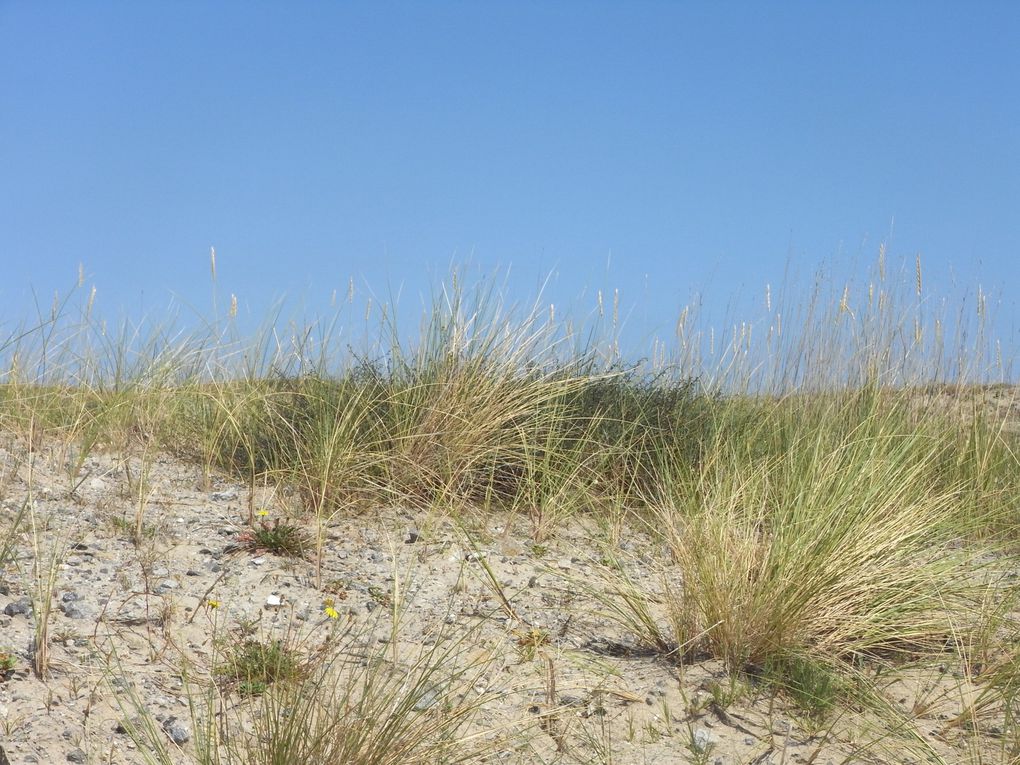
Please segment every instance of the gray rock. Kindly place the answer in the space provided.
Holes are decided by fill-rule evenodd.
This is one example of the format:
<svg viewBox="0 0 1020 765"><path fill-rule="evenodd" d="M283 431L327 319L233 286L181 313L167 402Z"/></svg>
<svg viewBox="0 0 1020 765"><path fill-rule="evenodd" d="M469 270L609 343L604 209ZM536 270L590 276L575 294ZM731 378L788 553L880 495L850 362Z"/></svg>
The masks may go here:
<svg viewBox="0 0 1020 765"><path fill-rule="evenodd" d="M76 748L67 753L66 757L67 761L77 763L83 763L87 762L87 754L81 748Z"/></svg>
<svg viewBox="0 0 1020 765"><path fill-rule="evenodd" d="M714 744L718 742L719 737L706 728L702 727L694 728L693 735L693 745L701 752L707 752Z"/></svg>
<svg viewBox="0 0 1020 765"><path fill-rule="evenodd" d="M162 595L177 588L177 583L172 580L168 579L159 583L153 590L154 594L158 595Z"/></svg>
<svg viewBox="0 0 1020 765"><path fill-rule="evenodd" d="M82 619L86 617L86 612L73 603L61 603L59 607L64 614L66 616L71 619Z"/></svg>
<svg viewBox="0 0 1020 765"><path fill-rule="evenodd" d="M413 707L415 711L422 712L426 711L435 706L439 700L438 694L433 689L425 692L422 696L417 699Z"/></svg>
<svg viewBox="0 0 1020 765"><path fill-rule="evenodd" d="M28 614L32 612L32 604L31 599L27 597L23 597L16 601L9 603L4 609L4 613L9 616Z"/></svg>
<svg viewBox="0 0 1020 765"><path fill-rule="evenodd" d="M237 499L238 495L238 491L233 488L226 490L212 493L211 498L215 501L232 501Z"/></svg>
<svg viewBox="0 0 1020 765"><path fill-rule="evenodd" d="M190 740L190 730L186 725L177 720L177 718L172 716L165 719L162 724L163 729L174 743L181 746Z"/></svg>

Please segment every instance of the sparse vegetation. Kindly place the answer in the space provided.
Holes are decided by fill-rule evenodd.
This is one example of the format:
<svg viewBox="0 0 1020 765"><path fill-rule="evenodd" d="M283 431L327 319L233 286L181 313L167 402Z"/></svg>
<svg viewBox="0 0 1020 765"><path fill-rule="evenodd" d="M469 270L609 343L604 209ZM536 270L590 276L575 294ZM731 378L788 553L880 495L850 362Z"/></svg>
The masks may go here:
<svg viewBox="0 0 1020 765"><path fill-rule="evenodd" d="M280 639L265 640L246 638L227 648L223 662L215 670L215 674L224 682L230 683L241 696L256 696L266 692L270 685L278 681L295 681L299 676L302 669L297 651Z"/></svg>
<svg viewBox="0 0 1020 765"><path fill-rule="evenodd" d="M710 694L665 711L643 728L650 740L680 734L692 758L707 758L717 743L697 721L737 704L790 704L820 748L831 740L882 762L883 745L935 756L917 721L941 714L942 736L974 763L1013 762L1019 756L1016 550L1020 537L1020 418L1008 360L985 333L987 298L978 294L975 330L965 333L966 317L952 318L961 347L948 347L948 318L931 313L918 275L907 286L886 283L884 261L865 289L838 288L828 304L820 289L799 306L768 305L763 329L738 328L724 347L683 312L672 354L628 365L618 350L619 326L599 298L587 335L540 312L506 310L492 290L454 285L437 295L418 338L409 338L384 311L378 334L357 351L327 323L245 342L232 317L213 319L205 333L170 342L171 332L99 331L91 299L73 322L69 302L0 345L7 370L0 375L0 433L26 449L29 498L4 517L0 569L16 559L35 608L34 669L44 679L50 671L49 626L67 541L51 539L32 503L32 460L50 444L66 473L67 500L84 504L96 452L118 454L120 487L134 511L111 522L136 545L166 544L172 533L145 521L154 491L149 475L156 455L169 453L202 465L208 481L219 470L249 488L241 506L241 547L313 563L326 611L301 618L342 632L348 600L368 601L393 623L363 644L302 652L277 637L256 638L254 617L221 609L215 580L193 611L245 631L208 670L215 682L199 690L215 708L233 691L250 706L206 730L193 751L199 762L454 762L480 753L455 739L489 697L459 686L468 667L490 666L500 660L464 638L456 650L487 657L440 679L438 637L409 665L398 656L398 621L410 588L395 567L387 585L338 580L322 569L332 523L383 506L452 519L463 530L497 516L503 541L519 521L527 528L522 546L552 581L618 627L621 634L598 644L604 657L657 656L676 670L685 700L697 696L683 685L694 668L716 661L726 676L705 682ZM576 657L565 647L572 625L528 620L474 539L458 563L477 572L473 615L502 620L511 657L547 661L540 714L527 735L552 737L554 758L614 757L609 720L572 724L591 715L583 699L563 702L556 678ZM573 523L590 528L594 576L571 577L575 557L557 552L555 535ZM937 667L939 690L891 698L906 676ZM291 516L269 518L255 498L270 489L294 497ZM472 741L504 741L502 731L475 729ZM19 561L16 548L28 525L33 550ZM867 722L868 740L847 732L855 715ZM171 756L153 739L146 748L159 763ZM0 675L10 674L16 659L0 652ZM405 545L430 544L417 529ZM633 726L624 738L638 742L643 730Z"/></svg>
<svg viewBox="0 0 1020 765"><path fill-rule="evenodd" d="M267 552L277 555L291 557L303 557L311 546L306 533L299 526L276 519L271 521L261 520L251 528L239 534L239 543L250 550L256 552Z"/></svg>

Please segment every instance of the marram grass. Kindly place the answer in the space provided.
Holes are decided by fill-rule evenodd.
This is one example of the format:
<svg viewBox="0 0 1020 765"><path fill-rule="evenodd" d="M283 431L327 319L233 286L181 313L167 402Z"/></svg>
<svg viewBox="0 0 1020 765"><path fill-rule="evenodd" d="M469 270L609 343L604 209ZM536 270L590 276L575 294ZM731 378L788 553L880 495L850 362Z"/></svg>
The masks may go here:
<svg viewBox="0 0 1020 765"><path fill-rule="evenodd" d="M385 309L375 334L354 343L335 320L242 338L230 317L213 319L196 335L154 325L148 337L125 325L112 333L97 319L91 298L74 318L67 303L0 343L6 370L0 377L0 429L33 445L48 437L65 445L71 491L81 463L94 448L129 453L167 450L234 474L255 490L270 484L291 487L319 531L299 551L317 556L329 518L386 504L452 513L507 512L528 519L536 544L572 517L593 519L617 543L629 524L650 530L658 545L648 564L655 576L638 581L607 568L605 581L587 583L634 638L682 665L708 656L721 659L734 675L760 680L824 715L836 700L860 702L860 680L870 671L907 664L986 654L974 719L1006 714L1001 761L1016 755L1016 642L988 648L1016 630L1011 611L997 606L1016 597L1014 552L1020 535L1020 427L1011 386L984 383L1010 378L1001 348L985 333L986 297L978 301L977 329L964 333L965 318L934 315L919 278L890 285L883 262L867 288L821 284L791 307L768 289L764 324L741 323L725 333L697 327L691 311L682 311L673 344L657 344L650 360L628 365L620 353L617 315L599 302L583 331L552 310L506 310L489 285L468 291L459 283L437 291L416 338L410 338ZM374 747L391 747L364 762L414 761L413 742L436 733L436 751L452 758L442 730L407 710L385 676L368 674L354 697L370 711L376 689L396 719L333 733L339 749L313 755L323 762L357 761ZM322 730L337 699L325 694L324 677L313 672L266 695L261 734L290 753L301 751L308 732ZM236 750L226 762L279 761ZM285 721L281 708L300 710Z"/></svg>

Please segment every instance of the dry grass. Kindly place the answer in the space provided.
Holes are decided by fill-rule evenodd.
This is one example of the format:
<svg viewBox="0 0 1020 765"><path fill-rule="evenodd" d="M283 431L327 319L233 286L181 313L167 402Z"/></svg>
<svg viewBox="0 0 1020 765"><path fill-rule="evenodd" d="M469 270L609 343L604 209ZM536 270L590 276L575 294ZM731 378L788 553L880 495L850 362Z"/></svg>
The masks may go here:
<svg viewBox="0 0 1020 765"><path fill-rule="evenodd" d="M286 341L270 329L251 342L240 338L231 315L188 337L166 329L101 331L90 299L71 322L67 303L0 345L8 369L0 378L0 427L34 447L44 437L63 443L72 495L89 452L102 448L128 457L166 449L233 472L249 484L253 546L320 555L329 520L383 503L463 513L499 509L529 517L536 543L574 516L594 517L614 544L626 519L643 521L663 548L649 564L657 575L639 583L608 566L605 581L587 584L634 637L681 665L709 656L721 658L734 675L761 681L823 717L839 705L871 698L881 710L877 685L863 691L867 674L954 656L985 689L967 714L1001 719L1001 762L1018 754L1016 642L994 652L988 647L1017 628L1004 604L1016 594L1002 579L1020 535L1015 499L1020 491L1014 388L974 387L973 382L1008 373L999 348L984 335L987 306L979 299L975 341L952 349L945 317L931 315L919 278L889 285L881 262L877 278L857 294L848 286L820 285L800 304L784 308L768 294L765 326L740 325L725 344L683 312L671 356L659 348L650 366L623 365L616 345L618 326L605 327L601 295L590 338L544 312L507 310L489 287L467 290L456 284L438 291L418 337L411 341L384 314L375 339L362 353L336 353L335 321L295 329ZM450 747L463 710L455 704L434 718L413 711L440 668L431 654L410 670L416 682L397 688L383 664L340 687L327 677L331 662L265 696L256 749L247 738L224 762L453 762L464 752ZM254 523L256 489L269 485L294 486L317 532L292 551L277 525ZM35 574L40 589L40 643L45 645L47 560L37 548ZM0 542L0 563L26 516L23 509ZM138 529L144 513L143 477L138 477ZM536 632L517 648L537 651Z"/></svg>

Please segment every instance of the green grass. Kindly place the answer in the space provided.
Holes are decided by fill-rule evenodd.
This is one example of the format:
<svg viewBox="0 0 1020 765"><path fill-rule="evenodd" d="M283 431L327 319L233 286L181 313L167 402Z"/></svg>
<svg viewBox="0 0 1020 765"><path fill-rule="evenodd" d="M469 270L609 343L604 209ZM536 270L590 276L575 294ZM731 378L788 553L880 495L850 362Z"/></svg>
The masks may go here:
<svg viewBox="0 0 1020 765"><path fill-rule="evenodd" d="M271 684L278 682L293 682L299 678L302 670L301 660L297 651L281 639L265 640L249 638L229 647L222 662L214 671L220 681L229 684L242 696L256 696L266 692Z"/></svg>
<svg viewBox="0 0 1020 765"><path fill-rule="evenodd" d="M311 543L306 533L299 526L276 519L270 521L263 520L258 522L250 529L242 533L239 538L241 545L254 552L268 552L280 556L301 558L310 550Z"/></svg>
<svg viewBox="0 0 1020 765"><path fill-rule="evenodd" d="M719 658L736 679L763 684L818 719L862 702L861 674L945 661L948 651L984 689L972 714L1002 718L1005 730L1016 728L1018 643L1007 578L1020 537L1020 419L1008 412L1014 389L983 384L1009 375L999 347L986 335L987 305L979 294L975 317L939 315L921 289L920 271L902 284L888 283L882 262L866 288L819 284L796 305L771 305L759 325L741 324L722 334L699 328L691 311L680 314L674 347L647 363L624 364L602 300L581 329L543 312L507 309L491 286L438 288L416 338L396 327L386 310L356 352L337 318L294 328L284 340L271 327L253 339L239 336L231 317L214 317L203 331L183 336L162 325L145 335L101 329L90 300L74 318L70 303L0 343L7 369L0 377L0 429L34 446L47 438L64 446L71 491L90 452L102 448L124 456L166 450L244 480L251 488L246 546L283 555L321 557L329 520L387 505L468 515L500 512L528 519L535 553L569 521L584 518L605 532L604 577L583 584L634 640L679 665ZM304 681L280 644L248 641L218 671L246 695L264 693L282 677L288 689ZM314 534L295 523L254 520L255 489L268 485L293 488ZM639 580L625 575L621 535L634 526L644 529L657 544L644 564L654 575ZM540 653L548 636L532 629L516 646L525 656ZM0 543L0 564L9 552L20 514ZM955 323L958 348L945 340Z"/></svg>

